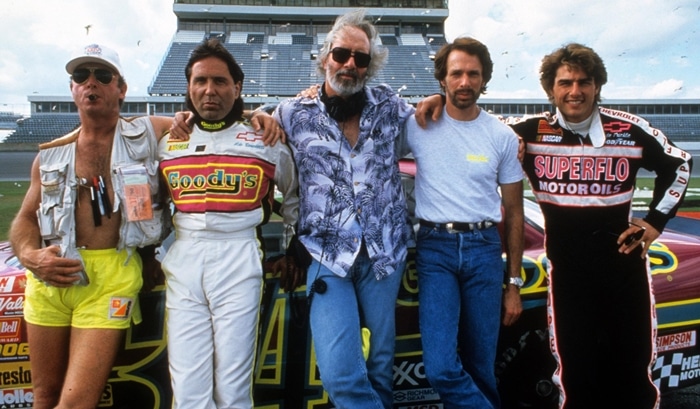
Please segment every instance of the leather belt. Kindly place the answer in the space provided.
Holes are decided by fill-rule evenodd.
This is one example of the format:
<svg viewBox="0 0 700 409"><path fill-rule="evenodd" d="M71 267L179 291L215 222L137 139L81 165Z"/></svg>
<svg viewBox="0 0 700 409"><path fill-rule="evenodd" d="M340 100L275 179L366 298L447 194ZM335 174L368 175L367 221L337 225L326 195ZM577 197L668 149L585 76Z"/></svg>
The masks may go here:
<svg viewBox="0 0 700 409"><path fill-rule="evenodd" d="M487 229L495 225L495 223L491 221L484 221L472 223L458 222L436 223L431 222L423 220L419 220L419 224L424 227L433 228L440 230L444 230L450 233L461 233L476 230L480 230Z"/></svg>

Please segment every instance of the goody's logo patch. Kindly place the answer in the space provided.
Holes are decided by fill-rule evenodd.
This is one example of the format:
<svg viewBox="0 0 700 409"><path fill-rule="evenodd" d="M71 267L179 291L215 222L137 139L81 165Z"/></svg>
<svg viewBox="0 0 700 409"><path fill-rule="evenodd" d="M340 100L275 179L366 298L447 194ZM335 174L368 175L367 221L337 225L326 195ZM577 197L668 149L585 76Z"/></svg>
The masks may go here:
<svg viewBox="0 0 700 409"><path fill-rule="evenodd" d="M110 299L109 312L109 319L115 319L122 320L130 318L133 306L133 299L128 297L113 297Z"/></svg>

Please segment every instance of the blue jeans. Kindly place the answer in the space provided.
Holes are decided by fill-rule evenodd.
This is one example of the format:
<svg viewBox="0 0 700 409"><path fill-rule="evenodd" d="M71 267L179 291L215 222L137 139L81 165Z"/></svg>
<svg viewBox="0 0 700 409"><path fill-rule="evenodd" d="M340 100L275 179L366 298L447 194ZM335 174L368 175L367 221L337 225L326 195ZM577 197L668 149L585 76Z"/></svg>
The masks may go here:
<svg viewBox="0 0 700 409"><path fill-rule="evenodd" d="M395 341L395 307L405 262L396 272L381 280L377 280L370 270L371 263L365 251L361 251L346 277L340 277L314 260L309 267L307 278L307 293L315 279L320 278L327 283L327 290L322 294L317 293L313 295L310 311L310 322L317 362L324 388L337 408L344 409L389 409L393 407L393 394L392 390ZM371 332L369 357L365 363L361 347L361 326L368 328Z"/></svg>
<svg viewBox="0 0 700 409"><path fill-rule="evenodd" d="M418 234L416 262L419 288L419 319L426 376L431 385L439 394L445 409L458 408L499 408L500 402L494 372L502 302L504 275L500 237L496 227L464 233L451 233L433 228L421 227Z"/></svg>

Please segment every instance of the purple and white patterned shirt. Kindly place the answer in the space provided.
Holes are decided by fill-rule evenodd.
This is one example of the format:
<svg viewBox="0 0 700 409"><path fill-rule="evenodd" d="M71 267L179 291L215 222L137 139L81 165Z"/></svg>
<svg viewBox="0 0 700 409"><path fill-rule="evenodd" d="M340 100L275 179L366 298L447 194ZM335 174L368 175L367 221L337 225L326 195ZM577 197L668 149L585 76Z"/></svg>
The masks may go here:
<svg viewBox="0 0 700 409"><path fill-rule="evenodd" d="M299 224L297 232L299 239L315 259L341 277L345 277L364 243L372 263L372 272L378 280L393 273L405 259L409 242L413 240L413 231L410 225L398 164L399 159L407 153L407 147L401 136L407 120L414 113L414 108L385 85L373 87L365 87L367 102L361 114L359 136L355 146L351 148L337 121L330 117L319 97L313 99L301 97L286 100L279 105L274 115L285 131L294 156L299 175L300 195Z"/></svg>

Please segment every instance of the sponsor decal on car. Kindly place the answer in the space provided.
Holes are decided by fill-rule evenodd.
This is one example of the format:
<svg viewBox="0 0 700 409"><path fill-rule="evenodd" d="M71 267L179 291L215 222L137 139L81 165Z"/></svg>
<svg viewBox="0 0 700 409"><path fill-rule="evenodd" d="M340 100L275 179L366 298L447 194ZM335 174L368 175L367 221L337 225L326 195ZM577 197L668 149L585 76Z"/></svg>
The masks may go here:
<svg viewBox="0 0 700 409"><path fill-rule="evenodd" d="M683 352L679 352L668 355L663 355L658 357L653 368L652 375L654 379L654 383L663 391L668 388L677 388L696 383L700 376L700 355L687 355Z"/></svg>
<svg viewBox="0 0 700 409"><path fill-rule="evenodd" d="M34 401L32 389L26 388L21 388L19 389L4 389L0 391L0 409L13 408L31 408Z"/></svg>
<svg viewBox="0 0 700 409"><path fill-rule="evenodd" d="M678 333L665 335L657 337L656 344L658 352L663 352L688 348L697 345L697 333L694 329L693 331L686 331Z"/></svg>

